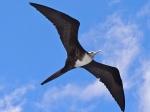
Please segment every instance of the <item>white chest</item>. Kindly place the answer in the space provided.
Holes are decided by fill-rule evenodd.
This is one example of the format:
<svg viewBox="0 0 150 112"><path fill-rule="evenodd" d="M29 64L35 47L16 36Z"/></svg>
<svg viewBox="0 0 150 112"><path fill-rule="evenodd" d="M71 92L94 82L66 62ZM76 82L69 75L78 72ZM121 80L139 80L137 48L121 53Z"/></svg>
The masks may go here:
<svg viewBox="0 0 150 112"><path fill-rule="evenodd" d="M79 60L78 59L75 63L75 67L78 67L83 66L91 62L92 60L92 58L88 55L86 53L81 61Z"/></svg>

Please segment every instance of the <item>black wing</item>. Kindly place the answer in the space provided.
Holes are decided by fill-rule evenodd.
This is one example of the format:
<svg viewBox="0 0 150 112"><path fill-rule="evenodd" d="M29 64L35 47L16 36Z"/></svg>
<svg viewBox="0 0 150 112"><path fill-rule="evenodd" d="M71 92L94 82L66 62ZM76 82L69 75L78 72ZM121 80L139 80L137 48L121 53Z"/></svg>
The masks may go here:
<svg viewBox="0 0 150 112"><path fill-rule="evenodd" d="M119 71L118 70L117 68L113 67L98 63L93 60L92 62L82 67L84 68L91 73L97 78L100 78L100 81L103 82L110 92L111 94L118 104L123 112L124 112L125 106L125 100L123 86Z"/></svg>
<svg viewBox="0 0 150 112"><path fill-rule="evenodd" d="M48 7L41 5L33 3L30 3L30 5L32 5L34 7L40 12L49 20L52 22L57 29L58 32L60 36L60 38L67 52L67 54L69 54L71 50L78 47L78 49L83 50L81 51L85 51L82 47L78 41L77 37L78 35L78 31L80 23L75 19L63 13Z"/></svg>

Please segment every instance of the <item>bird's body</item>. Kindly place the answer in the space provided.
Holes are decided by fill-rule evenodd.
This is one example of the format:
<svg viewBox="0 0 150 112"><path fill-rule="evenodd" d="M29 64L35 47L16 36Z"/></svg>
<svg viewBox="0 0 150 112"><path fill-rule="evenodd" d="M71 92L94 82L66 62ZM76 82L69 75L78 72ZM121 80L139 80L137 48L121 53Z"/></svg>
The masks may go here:
<svg viewBox="0 0 150 112"><path fill-rule="evenodd" d="M105 85L109 91L120 107L123 112L124 112L125 106L125 100L123 86L119 71L117 68L102 64L97 62L93 60L95 54L99 53L101 51L100 50L96 52L88 52L85 50L83 48L78 41L77 36L78 38L78 33L79 25L80 25L79 21L69 16L68 15L51 8L41 5L33 3L30 3L30 5L31 5L37 9L40 12L49 20L53 23L57 30L60 36L60 38L67 52L67 58L64 67L63 67L55 73L49 77L44 81L40 84L42 85L62 75L72 69L79 67L81 67L85 69L91 73L97 78L100 78L100 81L105 84Z"/></svg>

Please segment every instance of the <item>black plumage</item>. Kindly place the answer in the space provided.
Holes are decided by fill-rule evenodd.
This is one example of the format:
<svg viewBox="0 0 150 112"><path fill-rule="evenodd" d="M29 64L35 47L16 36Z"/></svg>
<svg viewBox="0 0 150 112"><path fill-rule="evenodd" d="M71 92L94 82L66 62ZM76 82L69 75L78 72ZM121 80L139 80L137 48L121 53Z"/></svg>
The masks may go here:
<svg viewBox="0 0 150 112"><path fill-rule="evenodd" d="M78 33L79 25L80 25L79 21L61 12L51 8L41 5L34 3L30 3L30 5L31 5L37 9L40 12L49 20L53 23L57 30L60 36L60 38L67 52L67 58L65 64L65 66L49 77L44 81L40 84L42 85L60 76L68 71L77 67L76 63L78 63L77 60L80 62L81 61L85 61L85 59L89 60L90 61L78 67L81 67L85 69L91 73L97 78L99 78L102 83L104 83L107 88L120 107L123 112L124 112L125 108L125 100L123 86L119 71L117 68L102 64L99 63L93 60L94 55L98 52L89 52L85 51L78 41Z"/></svg>

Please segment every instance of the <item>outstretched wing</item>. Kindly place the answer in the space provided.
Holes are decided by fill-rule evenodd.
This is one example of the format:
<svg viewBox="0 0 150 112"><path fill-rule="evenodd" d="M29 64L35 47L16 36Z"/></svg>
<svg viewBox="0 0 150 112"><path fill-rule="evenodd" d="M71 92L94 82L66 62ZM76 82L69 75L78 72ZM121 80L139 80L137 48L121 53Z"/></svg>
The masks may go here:
<svg viewBox="0 0 150 112"><path fill-rule="evenodd" d="M123 86L119 71L118 70L117 68L113 67L98 63L93 60L92 62L82 67L84 68L91 73L97 78L100 78L100 81L103 82L110 92L111 94L118 104L123 112L124 112L125 106L125 100Z"/></svg>
<svg viewBox="0 0 150 112"><path fill-rule="evenodd" d="M30 5L34 7L40 12L49 20L53 23L57 30L60 36L60 38L67 52L68 55L73 48L74 50L74 47L78 47L78 49L85 51L82 47L78 41L77 37L78 35L78 31L80 23L75 19L63 13L48 7L41 5L33 3L30 3Z"/></svg>

